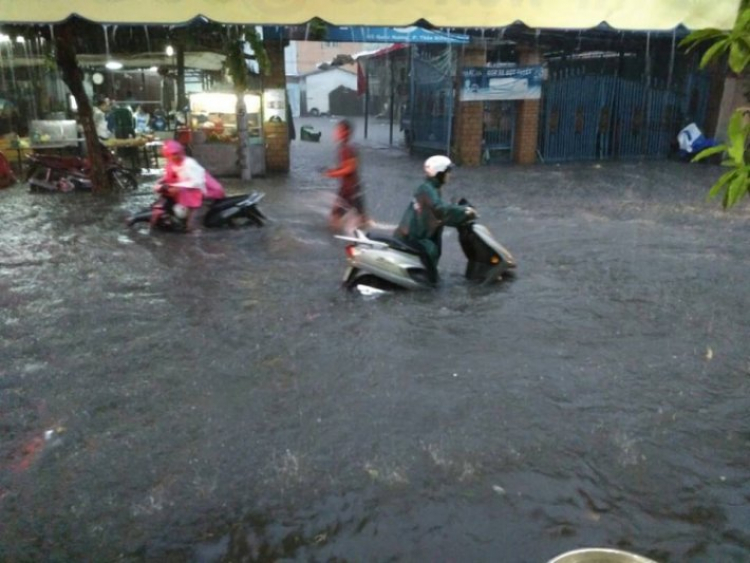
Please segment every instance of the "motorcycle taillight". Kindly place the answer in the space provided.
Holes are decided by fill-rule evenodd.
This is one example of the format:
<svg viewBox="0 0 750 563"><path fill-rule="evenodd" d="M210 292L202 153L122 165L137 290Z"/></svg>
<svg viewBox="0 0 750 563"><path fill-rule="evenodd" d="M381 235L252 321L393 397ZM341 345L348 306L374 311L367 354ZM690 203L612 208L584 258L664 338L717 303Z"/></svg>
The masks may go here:
<svg viewBox="0 0 750 563"><path fill-rule="evenodd" d="M345 250L346 254L349 258L354 258L356 252L355 251L356 245L348 245Z"/></svg>

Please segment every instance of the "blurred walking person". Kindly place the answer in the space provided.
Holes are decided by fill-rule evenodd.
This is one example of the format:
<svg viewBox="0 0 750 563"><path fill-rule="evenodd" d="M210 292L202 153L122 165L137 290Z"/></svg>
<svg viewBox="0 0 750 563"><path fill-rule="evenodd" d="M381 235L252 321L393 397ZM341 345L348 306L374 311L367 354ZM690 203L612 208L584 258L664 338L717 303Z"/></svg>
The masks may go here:
<svg viewBox="0 0 750 563"><path fill-rule="evenodd" d="M357 150L351 145L352 125L348 120L341 120L334 129L334 139L338 144L338 164L336 168L325 170L324 175L330 178L340 178L340 186L329 219L329 227L334 232L341 232L347 222L346 218L351 211L355 214L353 218L354 228L367 226L371 223L366 211L364 193L359 174L359 164Z"/></svg>

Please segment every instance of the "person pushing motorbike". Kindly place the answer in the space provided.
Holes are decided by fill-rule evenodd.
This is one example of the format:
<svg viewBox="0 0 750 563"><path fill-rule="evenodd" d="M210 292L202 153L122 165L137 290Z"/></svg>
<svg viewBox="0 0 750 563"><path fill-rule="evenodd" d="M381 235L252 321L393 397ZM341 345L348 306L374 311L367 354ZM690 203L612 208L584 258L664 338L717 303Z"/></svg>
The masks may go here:
<svg viewBox="0 0 750 563"><path fill-rule="evenodd" d="M168 140L163 145L162 152L167 161L165 176L155 185L155 191L162 193L176 202L174 209L176 216L184 219L187 232L197 231L197 210L201 207L206 190L206 171L196 160L191 157L186 156L184 146L176 140ZM158 219L158 211L155 210L152 216L152 225L155 225Z"/></svg>
<svg viewBox="0 0 750 563"><path fill-rule="evenodd" d="M429 157L424 163L425 180L417 189L402 218L393 236L419 249L431 283L437 284L439 278L437 267L441 255L443 226L457 226L476 215L476 211L469 206L449 204L443 201L441 191L443 185L447 182L454 165L448 157L440 155Z"/></svg>

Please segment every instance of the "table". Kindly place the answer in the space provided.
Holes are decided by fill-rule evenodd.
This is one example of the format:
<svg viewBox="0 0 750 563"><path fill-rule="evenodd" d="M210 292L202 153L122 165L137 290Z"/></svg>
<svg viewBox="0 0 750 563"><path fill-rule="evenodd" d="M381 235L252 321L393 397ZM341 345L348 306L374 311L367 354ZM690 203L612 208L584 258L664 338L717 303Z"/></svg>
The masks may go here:
<svg viewBox="0 0 750 563"><path fill-rule="evenodd" d="M159 140L150 141L146 141L142 138L137 138L133 139L112 139L104 142L105 146L117 152L124 152L122 156L130 161L131 167L139 169L144 168L149 170L159 168L159 164L158 160L163 142Z"/></svg>

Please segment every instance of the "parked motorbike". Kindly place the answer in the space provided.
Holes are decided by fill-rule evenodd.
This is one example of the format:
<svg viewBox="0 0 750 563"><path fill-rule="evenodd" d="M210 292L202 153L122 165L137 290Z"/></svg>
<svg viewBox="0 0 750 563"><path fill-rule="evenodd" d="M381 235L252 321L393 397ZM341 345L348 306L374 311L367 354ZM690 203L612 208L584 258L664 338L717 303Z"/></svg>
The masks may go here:
<svg viewBox="0 0 750 563"><path fill-rule="evenodd" d="M248 226L253 225L261 228L268 219L257 205L264 197L263 192L253 192L249 194L226 197L212 201L203 217L202 223L204 227L211 228ZM128 226L132 226L140 222L151 222L154 218L154 227L168 231L182 232L186 230L186 224L184 211L168 193L168 185L161 185L157 191L159 198L148 208L144 209L130 217L127 222Z"/></svg>
<svg viewBox="0 0 750 563"><path fill-rule="evenodd" d="M343 285L348 289L361 289L390 290L399 288L408 289L424 289L433 287L429 280L428 272L419 248L401 240L390 237L367 234L356 229L353 237L339 235L335 237L350 243L346 246L347 266L343 279ZM482 284L487 284L500 279L516 268L516 263L511 253L497 241L487 227L477 222L475 215L457 227L460 245L467 260L465 276L468 280ZM465 199L460 204L469 205Z"/></svg>
<svg viewBox="0 0 750 563"><path fill-rule="evenodd" d="M8 187L14 184L17 180L9 161L0 150L0 189Z"/></svg>
<svg viewBox="0 0 750 563"><path fill-rule="evenodd" d="M44 190L68 192L74 190L92 190L91 167L88 159L75 156L65 156L33 153L27 156L27 168L26 181L32 190ZM113 188L122 191L132 191L137 189L138 183L134 173L125 167L119 158L107 148L102 145L102 153L108 177Z"/></svg>

